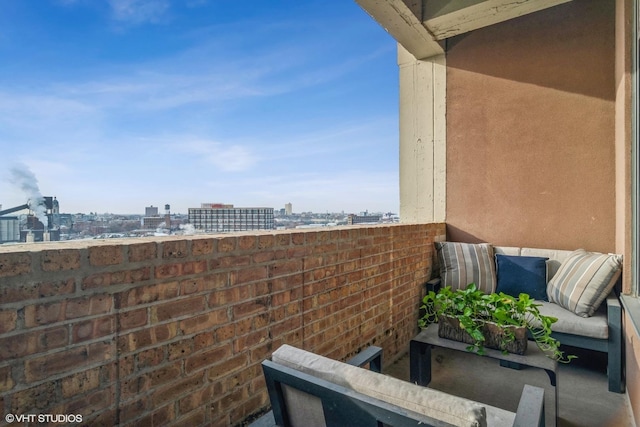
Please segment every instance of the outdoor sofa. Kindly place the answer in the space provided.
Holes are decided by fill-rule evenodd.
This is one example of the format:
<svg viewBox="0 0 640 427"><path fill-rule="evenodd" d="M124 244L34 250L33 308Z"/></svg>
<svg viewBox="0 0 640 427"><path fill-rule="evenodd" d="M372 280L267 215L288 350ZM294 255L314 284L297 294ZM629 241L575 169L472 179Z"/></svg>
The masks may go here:
<svg viewBox="0 0 640 427"><path fill-rule="evenodd" d="M538 387L525 385L518 408L515 413L413 384L379 373L382 361L382 348L369 347L346 364L284 344L272 354L271 360L265 360L262 366L273 411L255 422L253 427L280 426L345 426L356 427L388 425L393 426L436 426L441 427L456 426L463 427L544 426L544 390ZM368 363L371 370L359 368Z"/></svg>
<svg viewBox="0 0 640 427"><path fill-rule="evenodd" d="M440 277L429 282L430 287L449 286L455 289L474 283L485 292L503 292L517 297L520 292L527 293L541 304L539 310L544 315L556 317L558 321L552 325L553 336L562 344L607 353L608 391L624 393L623 365L622 308L618 297L622 265L622 255L588 252L581 249L573 251L564 250L493 246L489 244L475 244L451 242L435 242Z"/></svg>

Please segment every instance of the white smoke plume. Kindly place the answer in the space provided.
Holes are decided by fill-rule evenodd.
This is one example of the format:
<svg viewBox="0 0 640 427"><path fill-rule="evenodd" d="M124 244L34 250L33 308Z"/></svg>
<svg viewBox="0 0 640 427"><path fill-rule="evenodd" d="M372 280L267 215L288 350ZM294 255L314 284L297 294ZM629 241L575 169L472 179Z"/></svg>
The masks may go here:
<svg viewBox="0 0 640 427"><path fill-rule="evenodd" d="M10 169L11 178L11 182L19 187L25 194L31 209L36 217L44 224L45 228L48 228L48 218L46 214L46 207L44 203L44 198L40 192L37 179L34 173L24 164L17 164Z"/></svg>
<svg viewBox="0 0 640 427"><path fill-rule="evenodd" d="M183 235L194 235L195 233L195 227L191 224L180 224L179 227L179 229L183 231Z"/></svg>

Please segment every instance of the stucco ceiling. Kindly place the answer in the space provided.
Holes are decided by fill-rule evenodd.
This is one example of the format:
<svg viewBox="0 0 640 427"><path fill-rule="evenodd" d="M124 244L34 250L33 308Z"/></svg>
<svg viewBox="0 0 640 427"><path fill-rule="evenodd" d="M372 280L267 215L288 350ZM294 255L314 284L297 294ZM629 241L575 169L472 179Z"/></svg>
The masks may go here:
<svg viewBox="0 0 640 427"><path fill-rule="evenodd" d="M354 0L397 40L404 47L418 59L422 59L444 53L441 41L447 38L508 20L567 2L572 0Z"/></svg>

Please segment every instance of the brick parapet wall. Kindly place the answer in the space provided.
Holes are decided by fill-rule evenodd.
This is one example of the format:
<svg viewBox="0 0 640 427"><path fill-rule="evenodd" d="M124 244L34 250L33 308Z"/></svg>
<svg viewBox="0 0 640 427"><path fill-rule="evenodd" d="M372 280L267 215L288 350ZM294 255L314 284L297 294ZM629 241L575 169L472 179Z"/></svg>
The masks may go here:
<svg viewBox="0 0 640 427"><path fill-rule="evenodd" d="M142 425L146 424L235 425L268 406L260 362L284 342L343 361L372 343L383 347L387 362L406 351L410 337L416 333L421 286L430 276L434 240L444 240L445 224L360 227L235 235L166 237L158 240L139 239L0 246L0 424L5 425L5 414L82 414L85 425Z"/></svg>

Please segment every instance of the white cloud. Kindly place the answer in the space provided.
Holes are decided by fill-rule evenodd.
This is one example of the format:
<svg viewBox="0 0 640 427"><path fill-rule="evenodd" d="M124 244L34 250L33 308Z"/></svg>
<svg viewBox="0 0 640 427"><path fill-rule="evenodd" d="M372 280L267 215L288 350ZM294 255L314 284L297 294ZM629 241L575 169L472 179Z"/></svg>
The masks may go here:
<svg viewBox="0 0 640 427"><path fill-rule="evenodd" d="M199 140L190 140L182 142L171 144L175 148L185 153L194 155L204 160L221 171L228 172L239 172L249 170L258 160L256 156L249 147L237 144L227 145L215 141Z"/></svg>
<svg viewBox="0 0 640 427"><path fill-rule="evenodd" d="M168 10L170 5L167 0L109 0L114 19L118 21L136 25L147 22L156 23L160 21Z"/></svg>

